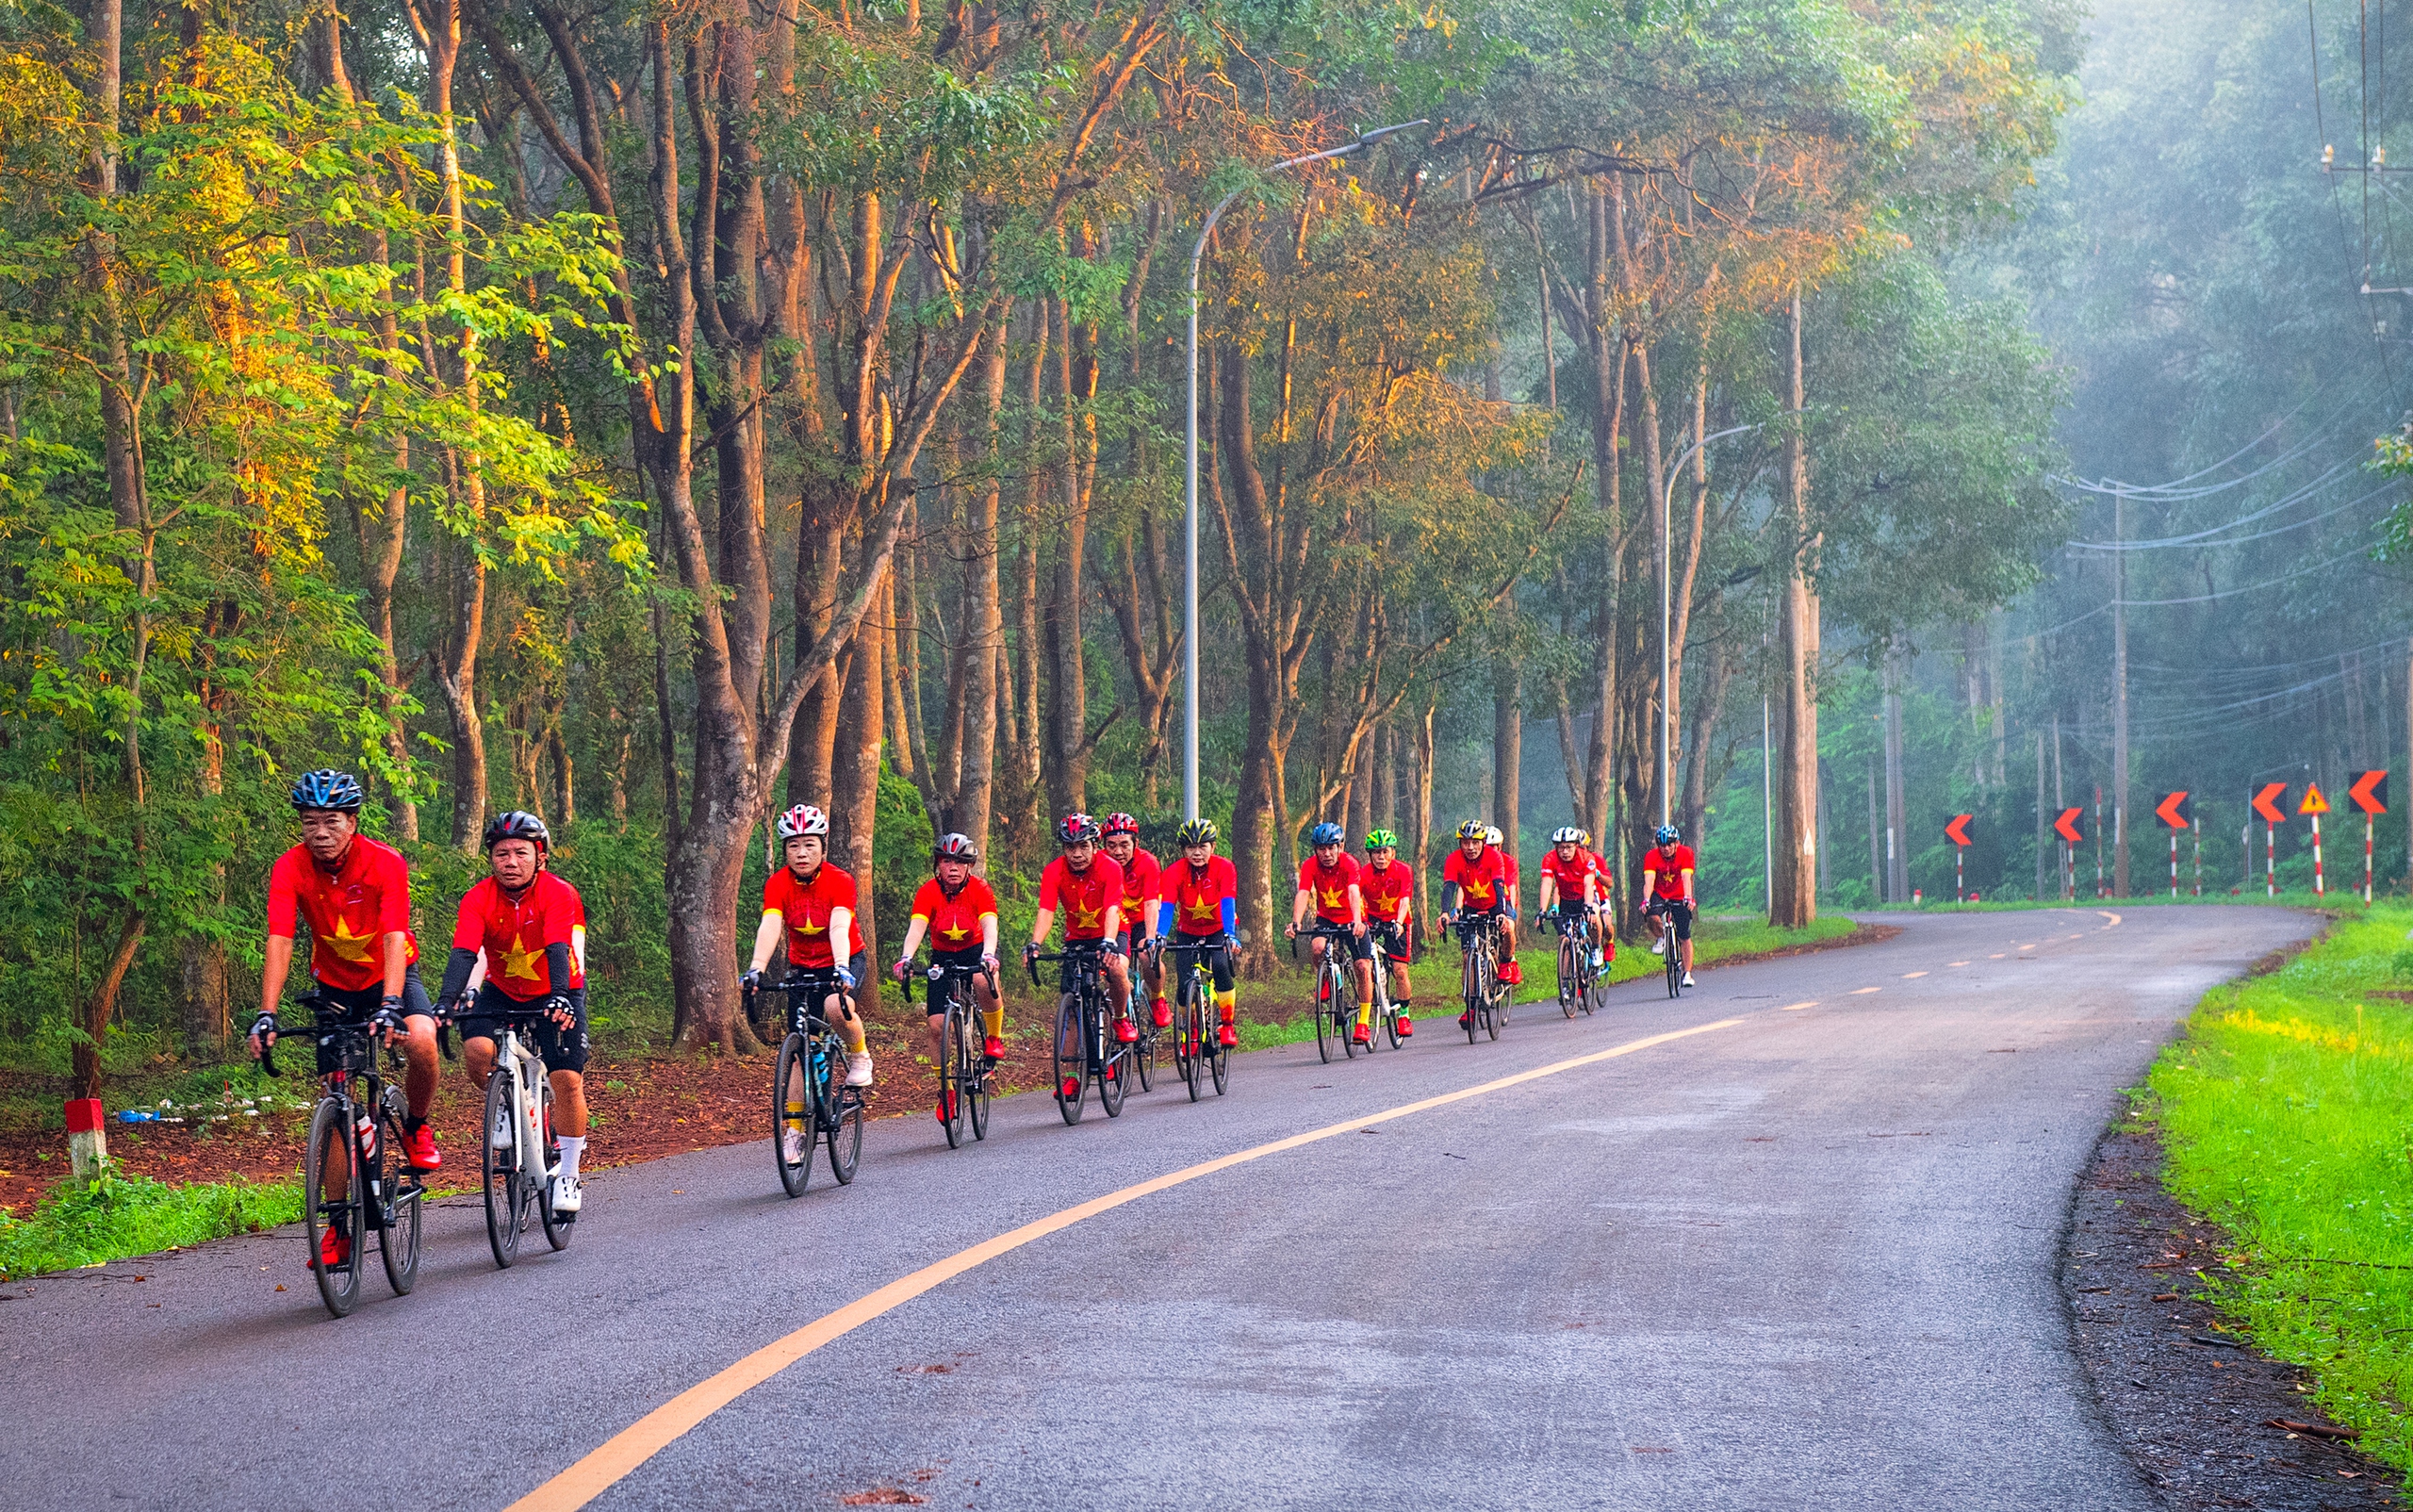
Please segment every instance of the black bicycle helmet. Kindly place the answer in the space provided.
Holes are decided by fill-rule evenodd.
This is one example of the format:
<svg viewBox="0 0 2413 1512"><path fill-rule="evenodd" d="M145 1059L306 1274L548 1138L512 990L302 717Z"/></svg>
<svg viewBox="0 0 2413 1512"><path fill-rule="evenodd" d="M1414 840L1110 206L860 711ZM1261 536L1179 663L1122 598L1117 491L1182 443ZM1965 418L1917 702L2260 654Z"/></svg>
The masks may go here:
<svg viewBox="0 0 2413 1512"><path fill-rule="evenodd" d="M483 847L489 855L497 844L504 839L524 839L533 842L540 855L550 851L550 833L539 815L524 811L511 811L498 814L489 820L484 831Z"/></svg>
<svg viewBox="0 0 2413 1512"><path fill-rule="evenodd" d="M1057 826L1057 834L1060 844L1067 846L1084 841L1094 844L1102 839L1101 830L1096 820L1088 814L1076 812L1066 815Z"/></svg>
<svg viewBox="0 0 2413 1512"><path fill-rule="evenodd" d="M364 793L356 779L348 773L333 769L320 769L304 773L296 781L290 792L291 802L297 810L314 809L357 813L364 804Z"/></svg>

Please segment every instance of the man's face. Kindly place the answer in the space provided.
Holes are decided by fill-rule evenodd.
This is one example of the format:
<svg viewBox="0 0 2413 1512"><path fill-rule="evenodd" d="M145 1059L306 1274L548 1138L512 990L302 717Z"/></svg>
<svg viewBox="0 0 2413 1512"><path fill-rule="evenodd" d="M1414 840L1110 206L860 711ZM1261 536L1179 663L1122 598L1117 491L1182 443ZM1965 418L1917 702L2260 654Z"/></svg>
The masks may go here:
<svg viewBox="0 0 2413 1512"><path fill-rule="evenodd" d="M1572 842L1566 842L1555 846L1556 853L1563 862L1572 863L1575 859L1579 849L1578 844Z"/></svg>
<svg viewBox="0 0 2413 1512"><path fill-rule="evenodd" d="M1369 863L1377 870L1387 869L1395 859L1396 853L1392 847L1379 847L1368 852Z"/></svg>
<svg viewBox="0 0 2413 1512"><path fill-rule="evenodd" d="M1182 846L1182 852L1187 861L1195 866L1203 866L1213 856L1213 847L1211 844L1202 843Z"/></svg>
<svg viewBox="0 0 2413 1512"><path fill-rule="evenodd" d="M506 838L497 842L489 853L490 868L496 879L504 889L516 893L531 883L538 869L539 853L533 841L523 838Z"/></svg>
<svg viewBox="0 0 2413 1512"><path fill-rule="evenodd" d="M348 811L321 809L303 809L299 814L304 845L316 861L332 863L341 857L357 829L357 815Z"/></svg>
<svg viewBox="0 0 2413 1512"><path fill-rule="evenodd" d="M784 852L787 865L799 876L807 876L817 870L826 856L826 839L817 835L802 835L790 838L785 842Z"/></svg>
<svg viewBox="0 0 2413 1512"><path fill-rule="evenodd" d="M1341 846L1338 842L1314 846L1313 851L1320 863L1328 869L1334 866L1337 863L1341 851Z"/></svg>
<svg viewBox="0 0 2413 1512"><path fill-rule="evenodd" d="M1064 844L1062 853L1070 868L1076 872L1086 871L1093 860L1097 849L1094 842L1084 839Z"/></svg>
<svg viewBox="0 0 2413 1512"><path fill-rule="evenodd" d="M1126 832L1118 832L1104 839L1104 847L1107 854L1120 864L1128 863L1136 849L1136 837Z"/></svg>
<svg viewBox="0 0 2413 1512"><path fill-rule="evenodd" d="M959 859L941 859L936 863L936 875L944 886L950 889L961 887L969 874L969 864Z"/></svg>
<svg viewBox="0 0 2413 1512"><path fill-rule="evenodd" d="M1470 861L1479 860L1485 850L1486 842L1479 837L1469 837L1462 842L1462 854Z"/></svg>

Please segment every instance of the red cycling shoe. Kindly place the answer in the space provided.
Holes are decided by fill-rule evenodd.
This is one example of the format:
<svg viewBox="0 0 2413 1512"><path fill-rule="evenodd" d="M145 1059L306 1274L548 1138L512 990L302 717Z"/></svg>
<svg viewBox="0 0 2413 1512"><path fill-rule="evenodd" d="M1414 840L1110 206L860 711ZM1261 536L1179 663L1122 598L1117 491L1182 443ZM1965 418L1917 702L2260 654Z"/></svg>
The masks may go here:
<svg viewBox="0 0 2413 1512"><path fill-rule="evenodd" d="M1219 1026L1218 1040L1219 1044L1225 1047L1237 1046L1238 1041L1237 1029L1233 1024L1226 1023Z"/></svg>
<svg viewBox="0 0 2413 1512"><path fill-rule="evenodd" d="M936 1105L935 1118L944 1125L953 1120L956 1095L951 1090L942 1093Z"/></svg>
<svg viewBox="0 0 2413 1512"><path fill-rule="evenodd" d="M1403 1013L1398 1019L1398 1034L1403 1039L1411 1037L1413 1032L1413 1027L1409 1018Z"/></svg>
<svg viewBox="0 0 2413 1512"><path fill-rule="evenodd" d="M1127 1015L1117 1019L1114 1031L1116 1042L1122 1044L1136 1043L1139 1038L1139 1030L1132 1019Z"/></svg>
<svg viewBox="0 0 2413 1512"><path fill-rule="evenodd" d="M1063 1080L1059 1088L1059 1097L1068 1101L1078 1096L1081 1089L1080 1078L1069 1077Z"/></svg>
<svg viewBox="0 0 2413 1512"><path fill-rule="evenodd" d="M341 1267L349 1260L350 1245L348 1238L332 1226L323 1231L319 1255L320 1268L331 1269Z"/></svg>
<svg viewBox="0 0 2413 1512"><path fill-rule="evenodd" d="M423 1122L418 1128L409 1132L404 1138L404 1147L409 1164L415 1169L428 1171L441 1169L442 1158L436 1146L432 1126Z"/></svg>
<svg viewBox="0 0 2413 1512"><path fill-rule="evenodd" d="M1360 1024L1354 1027L1352 1039L1354 1043L1360 1044L1370 1044L1371 1039L1371 1026Z"/></svg>
<svg viewBox="0 0 2413 1512"><path fill-rule="evenodd" d="M1006 1046L1001 1037L993 1034L985 1038L983 1051L985 1057L992 1061L1003 1060L1006 1054Z"/></svg>
<svg viewBox="0 0 2413 1512"><path fill-rule="evenodd" d="M1502 965L1499 971L1500 979L1504 983L1511 985L1520 985L1522 979L1520 963L1513 960Z"/></svg>
<svg viewBox="0 0 2413 1512"><path fill-rule="evenodd" d="M1160 1029L1171 1027L1173 1021L1171 1009L1165 996L1159 995L1155 998L1152 1012L1152 1019L1155 1027Z"/></svg>

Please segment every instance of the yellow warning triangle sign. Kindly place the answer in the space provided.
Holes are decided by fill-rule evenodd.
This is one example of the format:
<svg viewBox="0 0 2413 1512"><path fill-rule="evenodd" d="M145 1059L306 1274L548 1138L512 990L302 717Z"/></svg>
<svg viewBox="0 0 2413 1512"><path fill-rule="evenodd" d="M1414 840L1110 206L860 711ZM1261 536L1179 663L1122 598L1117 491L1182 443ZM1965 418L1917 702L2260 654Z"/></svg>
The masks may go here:
<svg viewBox="0 0 2413 1512"><path fill-rule="evenodd" d="M2319 815L2330 812L2330 806L2321 793L2316 783L2307 782L2306 790L2297 811L2300 815Z"/></svg>

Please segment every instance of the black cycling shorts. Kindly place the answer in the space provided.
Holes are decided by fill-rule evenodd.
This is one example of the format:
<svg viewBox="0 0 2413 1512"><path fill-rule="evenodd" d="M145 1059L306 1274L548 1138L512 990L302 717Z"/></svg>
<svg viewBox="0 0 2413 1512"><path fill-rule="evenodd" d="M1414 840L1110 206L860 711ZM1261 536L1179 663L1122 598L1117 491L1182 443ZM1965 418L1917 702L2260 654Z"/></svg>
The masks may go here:
<svg viewBox="0 0 2413 1512"><path fill-rule="evenodd" d="M1219 993L1231 993L1236 986L1231 952L1221 936L1201 936L1176 933L1166 937L1168 949L1188 952L1202 951L1211 973L1215 990ZM1180 958L1175 957L1177 968L1182 965Z"/></svg>
<svg viewBox="0 0 2413 1512"><path fill-rule="evenodd" d="M361 990L342 989L316 980L313 990L321 1002L320 1016L322 1023L364 1024L376 1013L385 997L382 985ZM434 1010L414 961L404 967L402 994L403 1017L433 1016Z"/></svg>
<svg viewBox="0 0 2413 1512"><path fill-rule="evenodd" d="M521 1032L539 1054L548 1072L565 1071L583 1074L587 1064L590 1042L583 988L573 988L566 994L572 1003L574 1021L570 1029L561 1029L549 1016L522 1017ZM469 1011L454 1020L465 1043L479 1038L499 1043L505 1013L526 1014L540 1008L550 995L531 1000L516 1000L489 982L482 985Z"/></svg>
<svg viewBox="0 0 2413 1512"><path fill-rule="evenodd" d="M1382 957L1388 961L1403 966L1411 963L1410 945L1405 928L1396 925L1372 924L1369 926L1368 938L1371 956L1377 941Z"/></svg>
<svg viewBox="0 0 2413 1512"><path fill-rule="evenodd" d="M1373 959L1373 946L1371 935L1359 936L1354 930L1335 935L1329 934L1321 937L1327 940L1336 942L1346 947L1351 958L1357 961L1370 961Z"/></svg>
<svg viewBox="0 0 2413 1512"><path fill-rule="evenodd" d="M1693 936L1694 909L1679 899L1657 899L1667 926L1672 927L1676 939L1688 942Z"/></svg>
<svg viewBox="0 0 2413 1512"><path fill-rule="evenodd" d="M931 961L934 965L977 971L981 964L982 950L977 946L963 950L946 951L932 950ZM927 1012L934 1017L944 1014L947 1010L947 996L954 989L955 978L944 977L929 984ZM969 987L975 1008L978 1006L977 986Z"/></svg>

